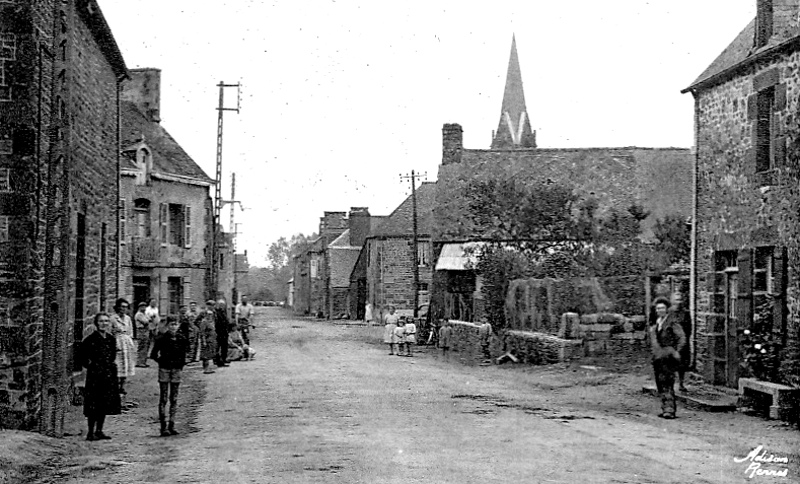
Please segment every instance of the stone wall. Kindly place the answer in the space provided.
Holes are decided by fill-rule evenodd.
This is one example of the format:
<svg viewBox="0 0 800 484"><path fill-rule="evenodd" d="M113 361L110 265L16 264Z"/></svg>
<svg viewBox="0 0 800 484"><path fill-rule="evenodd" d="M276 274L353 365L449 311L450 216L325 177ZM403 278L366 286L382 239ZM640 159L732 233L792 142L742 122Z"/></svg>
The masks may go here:
<svg viewBox="0 0 800 484"><path fill-rule="evenodd" d="M699 90L695 95L695 110L697 129L697 246L695 271L696 339L697 369L709 381L733 386L742 369L741 341L744 329L751 329L755 321L768 320L776 337L790 345L796 344L800 317L796 296L799 286L800 252L798 248L800 220L797 186L797 161L787 157L787 137L790 119L797 116L800 91L800 53L792 52L771 57L743 68L740 75L715 86ZM772 163L769 170L756 172L755 129L758 91L774 91L772 110ZM735 308L737 321L729 323L726 317L725 295L726 273L715 262L715 253L730 253L736 266L739 289ZM753 291L753 265L758 247L775 247L769 293ZM736 324L736 338L726 338L726 324Z"/></svg>
<svg viewBox="0 0 800 484"><path fill-rule="evenodd" d="M411 237L388 237L379 239L373 238L368 240L367 245L369 262L367 270L367 299L376 307L386 308L390 305L394 305L400 313L413 312L414 300L414 287L412 242ZM433 263L426 266L418 266L418 275L420 284L431 285L433 274ZM421 238L420 241L428 241Z"/></svg>
<svg viewBox="0 0 800 484"><path fill-rule="evenodd" d="M11 171L11 186L0 202L0 216L7 217L9 232L0 239L0 297L2 342L0 350L0 427L38 428L51 435L61 435L73 367L74 344L86 321L115 297L116 235L117 79L126 69L113 43L96 41L106 25L99 12L89 12L81 2L58 2L57 21L51 17L56 3L46 1L34 3L0 4L0 33L11 48L3 48L3 86L0 90L0 167ZM47 51L37 51L39 45L47 45Z"/></svg>

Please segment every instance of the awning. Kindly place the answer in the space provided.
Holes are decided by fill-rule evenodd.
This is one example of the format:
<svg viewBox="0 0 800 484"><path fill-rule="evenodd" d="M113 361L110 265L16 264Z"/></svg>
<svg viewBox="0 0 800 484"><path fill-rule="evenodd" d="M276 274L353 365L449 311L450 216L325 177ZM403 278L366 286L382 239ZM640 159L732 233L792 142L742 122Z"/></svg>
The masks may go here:
<svg viewBox="0 0 800 484"><path fill-rule="evenodd" d="M444 245L437 261L435 270L458 270L460 271L473 269L477 263L478 249L486 244L482 242L469 242L465 243L449 243ZM466 253L469 248L469 254Z"/></svg>

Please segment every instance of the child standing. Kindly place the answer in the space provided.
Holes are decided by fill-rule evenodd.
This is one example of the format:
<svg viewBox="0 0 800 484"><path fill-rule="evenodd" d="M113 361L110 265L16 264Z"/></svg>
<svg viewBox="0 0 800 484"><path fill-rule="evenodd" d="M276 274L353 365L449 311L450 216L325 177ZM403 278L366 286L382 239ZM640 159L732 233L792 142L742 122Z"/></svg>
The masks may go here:
<svg viewBox="0 0 800 484"><path fill-rule="evenodd" d="M179 323L175 317L169 316L167 320L167 331L157 337L150 357L159 364L159 373L158 377L160 389L159 408L159 418L161 426L160 436L178 435L174 427L174 423L177 407L177 401L182 370L184 366L188 347L188 341L183 335L178 333ZM168 426L166 420L166 411L167 399L169 399L170 408Z"/></svg>
<svg viewBox="0 0 800 484"><path fill-rule="evenodd" d="M402 356L403 349L405 342L405 322L403 317L397 320L396 326L393 330L393 342L396 346L397 350L397 356Z"/></svg>
<svg viewBox="0 0 800 484"><path fill-rule="evenodd" d="M438 342L439 346L442 350L442 355L446 358L448 354L450 347L452 336L452 329L449 320L444 320L442 325L439 331L439 335Z"/></svg>
<svg viewBox="0 0 800 484"><path fill-rule="evenodd" d="M416 342L416 326L412 317L406 320L404 328L406 351L406 356L412 357L413 346Z"/></svg>
<svg viewBox="0 0 800 484"><path fill-rule="evenodd" d="M389 313L384 317L385 326L384 337L384 343L388 344L390 351L389 355L394 355L394 345L396 342L394 338L394 331L397 325L399 320L399 316L395 312L395 306L390 305L388 309Z"/></svg>

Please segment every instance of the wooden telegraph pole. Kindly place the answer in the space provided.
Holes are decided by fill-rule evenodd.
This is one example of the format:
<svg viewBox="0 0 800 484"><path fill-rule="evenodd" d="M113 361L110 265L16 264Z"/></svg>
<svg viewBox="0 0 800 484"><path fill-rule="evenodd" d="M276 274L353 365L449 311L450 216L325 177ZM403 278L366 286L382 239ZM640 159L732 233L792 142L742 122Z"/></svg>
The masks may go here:
<svg viewBox="0 0 800 484"><path fill-rule="evenodd" d="M418 248L418 219L416 197L416 179L426 177L426 173L420 174L412 170L410 174L404 175L400 175L401 182L410 179L412 191L412 264L413 274L413 302L414 300L413 315L414 319L418 317L419 296L419 271Z"/></svg>

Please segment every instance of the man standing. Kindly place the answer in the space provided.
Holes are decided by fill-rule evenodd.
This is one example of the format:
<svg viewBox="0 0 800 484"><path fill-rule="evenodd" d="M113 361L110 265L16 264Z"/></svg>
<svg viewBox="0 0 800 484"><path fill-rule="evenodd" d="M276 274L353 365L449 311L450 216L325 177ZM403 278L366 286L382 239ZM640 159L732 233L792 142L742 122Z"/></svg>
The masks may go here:
<svg viewBox="0 0 800 484"><path fill-rule="evenodd" d="M149 367L147 360L149 353L149 349L154 340L154 332L150 327L150 319L146 314L147 303L141 302L138 305L134 320L136 328L137 348L137 367Z"/></svg>
<svg viewBox="0 0 800 484"><path fill-rule="evenodd" d="M227 314L226 307L226 303L224 299L218 299L215 311L215 329L217 340L217 352L216 365L219 367L224 367L229 366L227 359L229 334L230 328L230 320Z"/></svg>
<svg viewBox="0 0 800 484"><path fill-rule="evenodd" d="M248 302L248 296L241 296L241 303L236 306L235 310L236 324L240 332L245 344L250 345L249 335L252 319L253 321L254 310L254 306Z"/></svg>
<svg viewBox="0 0 800 484"><path fill-rule="evenodd" d="M680 365L681 359L680 353L684 347L686 339L682 327L675 317L668 313L669 301L665 298L657 298L655 302L656 322L650 326L649 331L653 357L653 366L658 391L662 401L662 412L659 417L667 419L674 419L676 411L675 394L675 374Z"/></svg>
<svg viewBox="0 0 800 484"><path fill-rule="evenodd" d="M195 301L191 301L187 313L187 317L190 325L189 348L189 361L193 362L197 361L197 357L200 337L198 320L200 319L201 315L197 307L197 303Z"/></svg>

